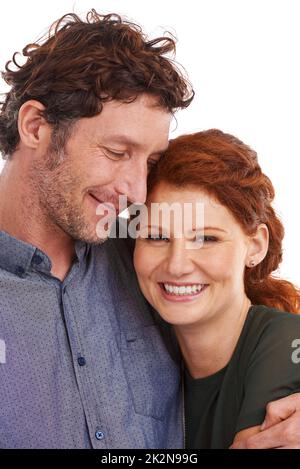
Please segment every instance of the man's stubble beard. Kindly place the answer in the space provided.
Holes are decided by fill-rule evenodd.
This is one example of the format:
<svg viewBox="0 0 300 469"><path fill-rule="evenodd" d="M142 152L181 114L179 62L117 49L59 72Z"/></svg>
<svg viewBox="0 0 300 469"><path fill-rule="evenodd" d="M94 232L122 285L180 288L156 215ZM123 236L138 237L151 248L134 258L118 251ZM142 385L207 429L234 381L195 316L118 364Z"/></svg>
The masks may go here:
<svg viewBox="0 0 300 469"><path fill-rule="evenodd" d="M64 158L52 151L48 151L42 160L33 164L30 171L30 183L38 201L44 222L49 224L48 229L54 232L62 231L73 239L93 244L101 244L107 239L101 239L97 236L96 229L96 224L94 227L86 221L84 215L83 198L79 198L82 194L81 187L81 178L75 174L67 154L64 154Z"/></svg>

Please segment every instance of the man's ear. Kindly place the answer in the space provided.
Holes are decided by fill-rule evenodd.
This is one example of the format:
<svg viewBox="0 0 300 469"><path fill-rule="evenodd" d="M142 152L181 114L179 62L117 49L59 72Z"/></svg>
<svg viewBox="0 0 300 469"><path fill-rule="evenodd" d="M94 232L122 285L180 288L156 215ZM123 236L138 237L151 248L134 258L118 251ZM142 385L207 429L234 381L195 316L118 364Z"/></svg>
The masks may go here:
<svg viewBox="0 0 300 469"><path fill-rule="evenodd" d="M18 129L20 137L21 142L27 147L32 149L36 149L39 145L44 143L46 137L48 144L49 137L50 127L44 118L41 113L45 108L43 104L38 101L34 100L29 100L24 103L21 107L19 111L18 120Z"/></svg>
<svg viewBox="0 0 300 469"><path fill-rule="evenodd" d="M260 224L257 229L255 234L250 237L247 254L247 266L253 267L261 262L265 257L268 251L269 243L269 232L268 228L266 224Z"/></svg>

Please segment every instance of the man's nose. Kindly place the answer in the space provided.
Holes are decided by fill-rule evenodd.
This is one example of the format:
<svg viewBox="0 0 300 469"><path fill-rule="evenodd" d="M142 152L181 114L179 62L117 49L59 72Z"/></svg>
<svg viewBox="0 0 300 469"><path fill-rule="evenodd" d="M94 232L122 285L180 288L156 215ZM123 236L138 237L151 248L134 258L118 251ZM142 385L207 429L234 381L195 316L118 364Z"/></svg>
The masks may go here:
<svg viewBox="0 0 300 469"><path fill-rule="evenodd" d="M179 239L174 242L174 244L170 246L168 254L166 261L166 270L171 276L179 278L180 277L190 273L194 270L194 265L191 256L190 250L186 248L185 243L185 239Z"/></svg>
<svg viewBox="0 0 300 469"><path fill-rule="evenodd" d="M148 176L147 164L137 164L137 163L129 168L127 173L123 175L118 185L118 192L123 195L127 196L129 202L133 204L144 204L146 200L147 194L147 174Z"/></svg>

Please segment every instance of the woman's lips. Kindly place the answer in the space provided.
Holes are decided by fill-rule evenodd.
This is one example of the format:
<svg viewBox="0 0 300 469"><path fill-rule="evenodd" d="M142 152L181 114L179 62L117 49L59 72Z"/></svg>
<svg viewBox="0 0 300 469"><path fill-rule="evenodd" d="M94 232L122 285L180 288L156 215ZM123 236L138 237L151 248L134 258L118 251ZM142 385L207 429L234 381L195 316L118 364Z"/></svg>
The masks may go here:
<svg viewBox="0 0 300 469"><path fill-rule="evenodd" d="M171 302L187 302L192 301L200 297L210 284L203 284L201 290L197 292L193 292L180 295L181 294L176 294L167 292L165 288L163 283L159 283L159 286L163 297L167 300ZM180 285L184 285L186 284L181 284L177 286L180 287ZM185 285L189 285L191 284L187 284Z"/></svg>

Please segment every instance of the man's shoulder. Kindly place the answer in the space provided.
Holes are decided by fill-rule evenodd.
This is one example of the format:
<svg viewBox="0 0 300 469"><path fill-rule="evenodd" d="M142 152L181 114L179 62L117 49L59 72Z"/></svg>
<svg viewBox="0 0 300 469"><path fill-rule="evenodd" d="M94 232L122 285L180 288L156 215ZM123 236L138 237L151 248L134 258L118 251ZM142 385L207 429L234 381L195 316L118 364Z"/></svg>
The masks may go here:
<svg viewBox="0 0 300 469"><path fill-rule="evenodd" d="M124 239L116 238L108 238L105 242L99 245L93 245L91 248L91 252L96 262L101 262L102 264L105 257L108 268L120 274L125 274L126 276L135 277L135 272L133 262L134 240L128 238Z"/></svg>
<svg viewBox="0 0 300 469"><path fill-rule="evenodd" d="M135 244L135 240L130 237L128 232L127 225L127 220L117 219L115 227L111 231L112 235L105 240L101 245L94 246L94 250L96 255L100 255L100 251L109 253L110 255L114 257L117 255L119 261L126 263L129 267L133 268L132 261L134 248ZM118 235L122 232L122 236Z"/></svg>

